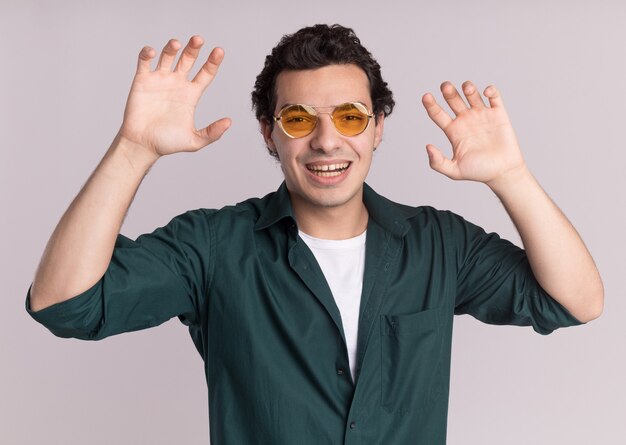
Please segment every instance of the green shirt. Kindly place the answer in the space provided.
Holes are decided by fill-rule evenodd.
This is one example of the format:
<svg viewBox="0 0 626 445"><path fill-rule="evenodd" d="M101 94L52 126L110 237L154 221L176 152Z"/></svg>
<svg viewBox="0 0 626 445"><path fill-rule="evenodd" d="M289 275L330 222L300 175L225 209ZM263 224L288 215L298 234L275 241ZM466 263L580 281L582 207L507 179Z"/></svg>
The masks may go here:
<svg viewBox="0 0 626 445"><path fill-rule="evenodd" d="M96 340L116 334L155 326L177 315L186 326L204 362L208 388L211 443L222 445L238 444L304 445L339 444L445 444L453 314L469 314L489 324L531 325L537 333L548 334L559 327L581 324L565 308L546 294L535 280L523 250L449 212L426 207L409 207L391 202L364 185L364 201L369 213L366 243L366 258L359 318L356 383L352 380L340 314L324 277L311 251L298 235L285 183L276 192L218 210L198 209L178 215L165 226L132 240L119 234L111 261L102 279L80 295L37 312L29 311L29 289L26 302L28 312L57 336Z"/></svg>

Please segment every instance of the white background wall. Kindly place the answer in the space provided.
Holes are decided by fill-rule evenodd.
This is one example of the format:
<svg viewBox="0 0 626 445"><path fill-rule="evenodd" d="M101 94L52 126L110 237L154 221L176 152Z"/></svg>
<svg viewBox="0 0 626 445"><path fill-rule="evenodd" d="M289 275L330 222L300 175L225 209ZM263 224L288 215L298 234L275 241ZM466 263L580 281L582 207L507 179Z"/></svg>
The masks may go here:
<svg viewBox="0 0 626 445"><path fill-rule="evenodd" d="M4 444L200 444L208 442L207 393L202 363L184 327L175 319L157 328L92 342L58 339L28 317L23 302L44 247L57 222L106 151L118 129L140 49L147 44L159 51L171 36L185 42L195 33L207 41L200 58L207 58L210 46L222 46L227 54L218 77L203 97L197 111L198 128L221 116L232 116L233 126L221 141L201 151L162 158L145 178L121 231L131 238L165 224L174 216L195 207L219 207L275 190L282 178L279 168L267 154L250 106L250 91L266 55L282 36L308 24L337 22L353 28L380 63L398 104L392 116L385 122L385 139L376 153L368 184L395 201L453 210L487 229L519 243L519 238L497 199L484 185L451 181L429 170L424 145L450 146L441 131L428 119L419 99L429 90L440 99L440 82L473 80L482 91L490 82L499 87L532 171L578 229L595 258L605 282L606 300L604 316L586 326L562 329L544 338L528 328L487 326L467 316L455 319L448 436L448 444L626 444L626 383L626 334L621 315L626 312L624 274L626 181L624 177L626 112L626 4L622 0L497 2L493 1L300 2L186 1L66 1L2 0L0 9L0 186L3 244L0 250L0 442Z"/></svg>

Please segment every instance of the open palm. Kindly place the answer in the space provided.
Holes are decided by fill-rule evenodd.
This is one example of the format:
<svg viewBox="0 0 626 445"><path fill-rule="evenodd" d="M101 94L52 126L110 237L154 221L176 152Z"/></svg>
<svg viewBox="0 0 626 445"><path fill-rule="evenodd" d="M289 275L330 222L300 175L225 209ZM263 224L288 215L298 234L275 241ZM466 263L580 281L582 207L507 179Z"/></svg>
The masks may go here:
<svg viewBox="0 0 626 445"><path fill-rule="evenodd" d="M430 118L442 129L452 145L452 157L448 158L442 154L441 150L431 144L427 145L431 168L453 179L464 179L488 183L496 180L516 169L524 166L524 161L512 126L497 89L493 86L486 87L484 94L489 100L489 108L484 102L473 84L468 81L463 84L463 90L469 104L465 103L454 86L449 82L444 82L441 87L444 98L456 116L452 118L438 105L435 99L429 92L422 97L422 102Z"/></svg>
<svg viewBox="0 0 626 445"><path fill-rule="evenodd" d="M183 51L173 71L171 69L180 44L173 38L164 48L155 71L151 70L150 61L156 52L150 47L144 47L139 56L137 71L128 98L124 115L124 121L119 133L120 136L160 156L182 151L196 151L218 139L230 125L230 120L225 117L200 130L195 129L194 118L196 106L202 94L214 79L224 55L220 48L213 49L206 62L192 80L187 79L203 43L201 36L193 36Z"/></svg>

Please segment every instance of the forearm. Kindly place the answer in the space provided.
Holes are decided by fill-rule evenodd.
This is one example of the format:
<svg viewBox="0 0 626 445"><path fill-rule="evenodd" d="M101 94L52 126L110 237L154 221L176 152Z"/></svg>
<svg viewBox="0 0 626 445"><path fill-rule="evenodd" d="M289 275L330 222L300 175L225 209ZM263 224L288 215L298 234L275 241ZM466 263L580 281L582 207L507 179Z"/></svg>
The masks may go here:
<svg viewBox="0 0 626 445"><path fill-rule="evenodd" d="M152 155L138 147L116 136L111 146L84 186L65 212L50 238L41 259L32 285L30 299L31 309L36 311L70 298L86 290L97 282L105 272L111 259L116 239L128 209L143 178L157 159L156 155Z"/></svg>
<svg viewBox="0 0 626 445"><path fill-rule="evenodd" d="M575 229L560 210L540 186L525 166L506 175L501 179L487 184L501 200L521 236L533 273L540 284L552 297L569 310L572 315L581 321L586 322L598 317L602 313L603 303L603 286L599 273L589 252Z"/></svg>

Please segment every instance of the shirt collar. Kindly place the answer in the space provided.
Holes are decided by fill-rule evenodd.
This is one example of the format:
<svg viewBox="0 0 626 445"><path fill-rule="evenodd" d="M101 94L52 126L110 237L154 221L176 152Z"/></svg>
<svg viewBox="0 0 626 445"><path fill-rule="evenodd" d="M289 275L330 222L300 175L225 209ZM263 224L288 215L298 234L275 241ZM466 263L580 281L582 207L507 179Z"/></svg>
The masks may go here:
<svg viewBox="0 0 626 445"><path fill-rule="evenodd" d="M421 212L420 208L412 207L398 204L378 194L366 183L364 183L363 199L365 205L368 210L369 216L373 219L383 228L397 236L404 236L411 227L407 220ZM269 196L267 204L260 214L259 218L256 223L254 229L261 230L266 228L285 218L289 218L293 221L295 221L293 214L289 193L284 180L277 191Z"/></svg>
<svg viewBox="0 0 626 445"><path fill-rule="evenodd" d="M285 218L290 218L295 221L293 214L289 193L285 181L283 181L277 191L269 196L266 206L261 210L260 215L254 227L255 230L262 230L272 225Z"/></svg>
<svg viewBox="0 0 626 445"><path fill-rule="evenodd" d="M381 227L397 236L405 236L411 227L408 220L421 212L421 208L408 206L396 203L378 194L366 183L364 183L363 201L371 218L378 223Z"/></svg>

